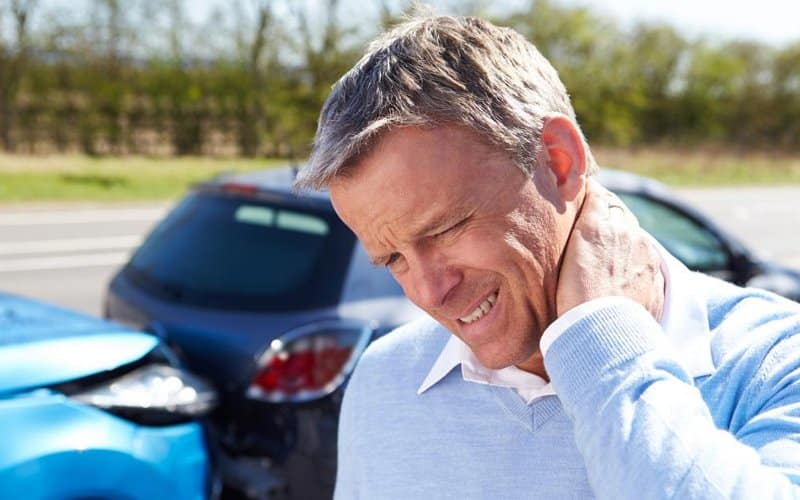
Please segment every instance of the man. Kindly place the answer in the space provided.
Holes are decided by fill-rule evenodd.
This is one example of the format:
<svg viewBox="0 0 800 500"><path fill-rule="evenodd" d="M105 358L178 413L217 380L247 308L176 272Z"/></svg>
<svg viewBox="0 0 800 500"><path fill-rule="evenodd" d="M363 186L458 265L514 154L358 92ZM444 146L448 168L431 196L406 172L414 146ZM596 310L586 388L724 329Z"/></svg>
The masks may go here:
<svg viewBox="0 0 800 500"><path fill-rule="evenodd" d="M336 84L322 111L313 156L298 185L329 188L335 210L358 237L376 264L387 266L409 297L431 317L408 325L373 343L360 361L347 390L341 414L337 499L528 498L800 498L800 312L797 305L765 292L742 289L689 271L644 233L621 202L590 179L596 165L577 124L567 93L551 65L519 34L473 18L430 17L408 21L373 43L361 61Z"/></svg>

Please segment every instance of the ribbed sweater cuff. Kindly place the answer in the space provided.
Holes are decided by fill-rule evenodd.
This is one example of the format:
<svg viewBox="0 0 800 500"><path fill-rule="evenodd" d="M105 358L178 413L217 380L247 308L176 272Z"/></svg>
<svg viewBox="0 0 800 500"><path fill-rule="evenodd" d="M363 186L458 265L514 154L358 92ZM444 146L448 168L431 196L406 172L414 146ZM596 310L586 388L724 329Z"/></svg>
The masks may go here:
<svg viewBox="0 0 800 500"><path fill-rule="evenodd" d="M559 336L550 347L544 359L547 372L556 391L561 399L570 400L574 397L579 397L593 386L599 383L604 372L611 370L655 348L662 335L659 325L646 309L632 301L624 301L596 310L576 322Z"/></svg>

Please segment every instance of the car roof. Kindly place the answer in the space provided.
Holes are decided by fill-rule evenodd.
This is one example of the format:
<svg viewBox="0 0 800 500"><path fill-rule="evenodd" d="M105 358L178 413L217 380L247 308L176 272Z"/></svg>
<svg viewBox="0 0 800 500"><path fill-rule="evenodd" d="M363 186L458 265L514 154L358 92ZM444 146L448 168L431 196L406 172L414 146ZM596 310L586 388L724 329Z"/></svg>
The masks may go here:
<svg viewBox="0 0 800 500"><path fill-rule="evenodd" d="M231 191L245 196L249 194L255 196L267 194L285 196L289 198L328 201L329 195L327 190L297 190L293 186L299 170L303 165L288 165L246 172L227 172L219 175L197 186L202 189L211 189L215 191ZM604 185L614 191L646 193L654 197L673 201L682 208L687 205L677 200L667 187L656 181L633 173L607 168L601 168L597 174L597 179Z"/></svg>
<svg viewBox="0 0 800 500"><path fill-rule="evenodd" d="M327 190L295 190L293 184L302 165L288 165L246 172L225 172L199 185L205 187L214 187L219 188L233 185L243 187L249 186L261 190L328 199ZM611 189L629 191L647 191L670 197L669 189L659 182L633 173L607 168L601 168L597 175L598 180L604 185Z"/></svg>
<svg viewBox="0 0 800 500"><path fill-rule="evenodd" d="M222 191L231 190L244 195L278 197L288 202L307 202L332 209L327 190L316 191L312 190L296 190L293 185L299 171L304 165L288 165L241 173L228 173L222 174L199 186L203 188ZM665 185L653 179L636 174L611 168L601 167L596 175L596 179L607 188L618 193L633 193L656 199L683 212L726 240L740 252L750 254L740 242L718 226L715 222L691 205L678 197Z"/></svg>
<svg viewBox="0 0 800 500"><path fill-rule="evenodd" d="M675 196L667 186L653 179L629 172L608 168L600 168L596 175L596 179L603 185L609 189L616 192L636 192L645 193L657 198L676 200Z"/></svg>
<svg viewBox="0 0 800 500"><path fill-rule="evenodd" d="M229 189L247 195L246 187L255 188L250 194L256 195L263 194L281 194L296 198L303 198L320 201L329 199L327 190L320 191L304 189L300 190L295 189L293 185L300 167L299 165L287 165L246 172L229 172L223 173L206 182L200 184L196 187L223 191Z"/></svg>

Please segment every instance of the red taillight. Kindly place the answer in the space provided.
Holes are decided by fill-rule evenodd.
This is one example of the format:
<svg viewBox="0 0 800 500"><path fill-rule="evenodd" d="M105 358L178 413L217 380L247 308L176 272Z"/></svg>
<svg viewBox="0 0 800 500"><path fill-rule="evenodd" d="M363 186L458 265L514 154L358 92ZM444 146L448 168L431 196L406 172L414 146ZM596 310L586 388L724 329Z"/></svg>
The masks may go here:
<svg viewBox="0 0 800 500"><path fill-rule="evenodd" d="M261 358L261 367L252 382L248 392L250 396L271 401L298 400L308 400L330 393L343 381L369 338L369 329L358 323L346 322L337 322L332 324L305 327L284 339L274 341L270 348Z"/></svg>
<svg viewBox="0 0 800 500"><path fill-rule="evenodd" d="M308 349L290 353L284 353L274 356L254 380L254 384L267 391L281 391L287 394L294 394L302 390L316 390L321 389L331 382L342 370L352 352L352 348L346 347L331 346L316 350Z"/></svg>
<svg viewBox="0 0 800 500"><path fill-rule="evenodd" d="M238 194L252 195L258 193L259 189L256 185L234 182L227 182L222 185L222 190L229 193Z"/></svg>

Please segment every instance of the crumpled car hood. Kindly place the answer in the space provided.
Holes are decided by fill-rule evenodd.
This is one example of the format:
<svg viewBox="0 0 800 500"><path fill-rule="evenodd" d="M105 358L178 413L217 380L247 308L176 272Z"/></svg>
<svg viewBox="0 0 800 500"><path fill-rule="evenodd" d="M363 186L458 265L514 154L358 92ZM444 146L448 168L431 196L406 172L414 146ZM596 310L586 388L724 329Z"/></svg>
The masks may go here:
<svg viewBox="0 0 800 500"><path fill-rule="evenodd" d="M151 351L160 342L156 337L127 329L121 326L36 301L0 293L0 394L30 389L64 382L111 370L136 361Z"/></svg>

